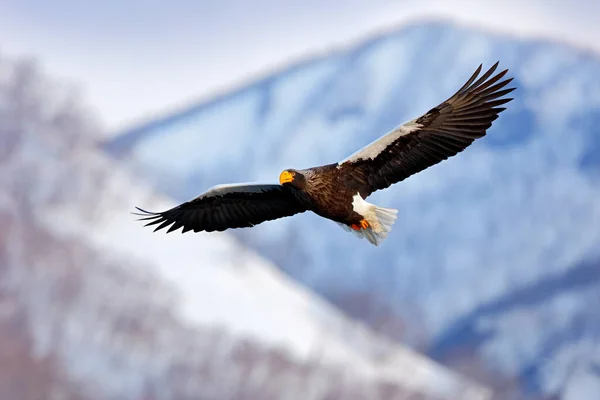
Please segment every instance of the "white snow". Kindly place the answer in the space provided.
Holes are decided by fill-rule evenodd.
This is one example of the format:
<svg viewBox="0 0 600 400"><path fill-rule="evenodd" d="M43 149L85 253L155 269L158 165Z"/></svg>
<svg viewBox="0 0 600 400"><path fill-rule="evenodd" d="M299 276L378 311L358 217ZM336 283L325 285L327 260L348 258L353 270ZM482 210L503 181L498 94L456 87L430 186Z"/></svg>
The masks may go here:
<svg viewBox="0 0 600 400"><path fill-rule="evenodd" d="M373 159L376 157L391 144L400 137L407 135L420 129L422 126L416 123L416 120L412 120L402 124L383 136L350 156L339 163L340 165L347 162L352 163L360 160Z"/></svg>
<svg viewBox="0 0 600 400"><path fill-rule="evenodd" d="M173 313L192 326L222 328L238 337L248 337L270 346L284 348L295 358L306 361L316 359L326 364L341 366L370 379L383 377L421 391L442 394L464 390L464 398L485 399L489 394L486 389L467 384L459 377L419 355L381 338L359 323L349 320L328 304L284 275L273 265L242 245L228 233L192 234L153 232L128 213L138 204L149 210L161 210L173 207L173 202L156 196L141 184L134 183L122 169L114 165L111 191L114 196L104 207L100 222L90 226L74 217L70 209L47 209L39 216L49 228L62 235L89 239L96 249L124 259L142 262L155 268L152 272L176 290L178 307Z"/></svg>
<svg viewBox="0 0 600 400"><path fill-rule="evenodd" d="M123 399L156 396L146 392L156 390L160 398L180 398L173 393L195 393L204 398L231 398L230 393L252 387L291 392L293 398L319 399L325 396L312 382L330 376L327 391L360 389L372 393L388 382L404 391L476 399L489 398L489 392L419 355L377 335L363 325L352 321L309 291L296 284L230 234L154 234L130 214L136 204L154 211L172 207L174 202L159 197L104 154L87 135L92 131L71 105L57 115L38 112L46 106L43 100L37 103L38 86L27 80L18 82L16 91L0 80L0 96L8 100L0 112L0 135L6 142L16 134L16 145L2 156L0 215L2 222L2 291L19 311L18 323L36 358L50 357L60 365L62 377L96 397ZM234 108L241 113L253 104L243 101ZM195 146L187 146L183 151L192 151ZM311 387L296 390L300 384Z"/></svg>

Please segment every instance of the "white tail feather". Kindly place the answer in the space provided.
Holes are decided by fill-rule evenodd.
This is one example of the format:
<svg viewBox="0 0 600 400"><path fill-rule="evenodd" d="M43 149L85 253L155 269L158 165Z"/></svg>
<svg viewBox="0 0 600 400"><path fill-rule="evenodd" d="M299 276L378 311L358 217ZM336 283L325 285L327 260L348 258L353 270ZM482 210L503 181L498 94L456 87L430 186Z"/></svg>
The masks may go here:
<svg viewBox="0 0 600 400"><path fill-rule="evenodd" d="M375 213L379 223L383 232L388 233L391 231L392 227L396 220L398 211L397 209L386 208L375 206Z"/></svg>
<svg viewBox="0 0 600 400"><path fill-rule="evenodd" d="M377 246L386 238L397 218L398 210L394 209L379 207L368 203L370 212L366 213L365 218L369 223L371 225L367 229L355 230L344 224L338 223L345 231L354 233L358 238L365 238L374 245Z"/></svg>

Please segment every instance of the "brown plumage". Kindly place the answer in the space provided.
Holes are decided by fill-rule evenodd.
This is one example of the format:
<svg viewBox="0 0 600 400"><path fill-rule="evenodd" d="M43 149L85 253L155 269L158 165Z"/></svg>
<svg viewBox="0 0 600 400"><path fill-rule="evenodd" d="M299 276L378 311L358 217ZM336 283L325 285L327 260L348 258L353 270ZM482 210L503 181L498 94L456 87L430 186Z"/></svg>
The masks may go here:
<svg viewBox="0 0 600 400"><path fill-rule="evenodd" d="M140 209L149 225L158 225L155 231L170 226L167 232L181 228L185 231L222 231L230 228L249 227L265 221L289 216L306 211L311 211L338 224L377 245L387 236L396 218L397 210L378 207L364 200L375 191L385 188L461 152L475 140L484 136L492 123L505 108L499 107L513 99L503 97L515 89L505 87L512 79L502 80L507 70L492 76L497 67L497 63L480 77L481 65L464 85L452 96L420 117L399 126L341 162L302 170L287 170L281 173L279 185L251 184L225 185L214 187L193 200L161 213L151 213Z"/></svg>

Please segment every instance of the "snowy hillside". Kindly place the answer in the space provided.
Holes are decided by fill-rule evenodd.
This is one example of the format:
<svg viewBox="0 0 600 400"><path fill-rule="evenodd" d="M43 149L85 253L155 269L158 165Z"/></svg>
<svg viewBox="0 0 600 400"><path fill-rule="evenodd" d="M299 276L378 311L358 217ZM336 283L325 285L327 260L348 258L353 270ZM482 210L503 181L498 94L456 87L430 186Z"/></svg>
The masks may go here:
<svg viewBox="0 0 600 400"><path fill-rule="evenodd" d="M370 198L374 204L399 209L399 219L389 237L378 249L358 240L330 222L308 214L232 232L236 237L252 246L291 276L378 329L452 363L448 355L466 346L472 356L510 376L521 378L527 391L573 398L568 394L580 387L581 379L600 381L597 372L600 355L593 353L578 358L581 346L599 347L600 317L585 310L595 302L600 283L594 272L581 288L570 283L569 276L576 275L580 266L597 259L600 246L600 151L597 125L600 120L600 60L569 48L545 42L524 41L433 23L402 29L337 52L296 65L232 93L125 132L105 146L110 154L127 162L132 169L149 180L157 188L183 202L218 183L260 180L274 182L283 168L302 168L339 161L398 124L421 114L455 92L482 61L486 67L498 60L515 78L515 98L484 138L460 155ZM586 384L590 397L598 398L597 386ZM583 330L573 330L573 319L585 321ZM533 300L521 294L537 290L543 294ZM566 359L575 359L582 365L573 371ZM467 325L470 335L461 335Z"/></svg>
<svg viewBox="0 0 600 400"><path fill-rule="evenodd" d="M190 237L159 236L143 229L131 214L134 202L143 201L158 208L169 204L135 181L95 146L93 125L75 103L54 93L31 65L16 67L5 61L0 66L0 194L0 302L0 371L0 391L3 395L22 400L45 398L51 392L64 399L327 399L450 398L487 399L490 392L419 355L375 334L372 330L349 319L277 270L274 266L228 234Z"/></svg>

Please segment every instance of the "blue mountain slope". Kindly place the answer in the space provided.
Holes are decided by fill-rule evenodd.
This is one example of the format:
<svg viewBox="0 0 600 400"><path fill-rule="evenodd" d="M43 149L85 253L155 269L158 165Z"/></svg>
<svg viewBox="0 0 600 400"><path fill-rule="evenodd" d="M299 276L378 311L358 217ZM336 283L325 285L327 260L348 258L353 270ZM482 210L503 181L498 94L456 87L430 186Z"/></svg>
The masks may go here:
<svg viewBox="0 0 600 400"><path fill-rule="evenodd" d="M459 319L449 328L440 334L429 353L433 357L439 360L450 358L457 349L470 348L480 348L495 365L506 372L518 371L526 380L530 390L534 392L545 392L549 388L560 388L567 392L579 389L580 384L577 380L583 378L593 378L594 389L588 388L589 399L600 392L600 375L597 370L600 354L597 349L600 341L600 314L593 305L600 304L600 260L579 264L559 274L546 277L531 285L514 290L497 299L483 304Z"/></svg>
<svg viewBox="0 0 600 400"><path fill-rule="evenodd" d="M420 115L456 91L482 61L486 67L499 59L515 78L515 99L485 136L461 154L369 198L371 203L399 209L398 221L387 240L378 249L351 236L332 223L308 213L232 233L276 262L283 270L351 313L422 349L446 349L463 340L450 332L470 332L465 321L473 321L483 307L496 303L492 316L503 326L481 340L467 340L479 356L511 374L522 374L541 393L565 393L570 382L577 382L575 377L565 378L560 385L540 378L541 370L529 357L518 357L521 320L514 317L516 310L543 329L530 329L534 339L563 331L572 318L590 318L584 311L596 301L600 277L591 273L588 288L574 292L568 277L573 269L598 255L600 247L600 130L600 60L576 50L546 42L522 41L436 23L413 26L375 38L349 49L301 63L232 93L127 132L106 145L107 150L140 171L159 188L183 202L215 184L240 181L276 181L280 171L287 167L302 168L339 161L400 123ZM531 290L552 290L554 300L569 292L568 306L553 306L547 302L535 307L512 299ZM542 341L549 352L569 351L565 341ZM386 322L398 319L410 320L399 334L396 324ZM551 277L558 277L551 289L543 285ZM596 329L600 328L600 320L591 320ZM360 306L350 298L361 297Z"/></svg>

